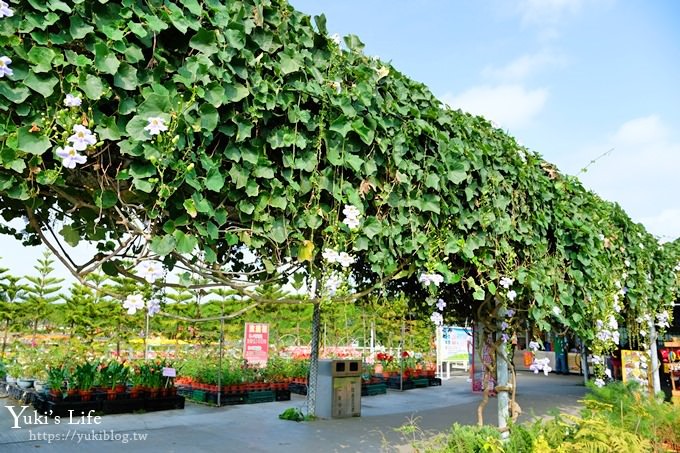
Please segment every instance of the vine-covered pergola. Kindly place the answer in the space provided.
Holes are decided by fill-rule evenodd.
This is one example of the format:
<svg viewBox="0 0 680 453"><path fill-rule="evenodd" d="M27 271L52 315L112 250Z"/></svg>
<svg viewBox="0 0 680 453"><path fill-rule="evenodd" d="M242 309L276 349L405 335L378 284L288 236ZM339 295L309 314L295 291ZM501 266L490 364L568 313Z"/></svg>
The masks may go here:
<svg viewBox="0 0 680 453"><path fill-rule="evenodd" d="M180 285L226 286L255 302L300 303L299 298L265 297L254 290L268 283L304 282L317 319L321 301L351 301L379 288L404 290L435 323L470 311L487 334L495 332L502 362L506 330L523 327L528 319L541 330L570 329L598 356L614 348L619 325L627 325L634 340L646 346L650 329L675 298L678 253L674 244L661 244L616 204L605 201L485 120L444 106L424 85L409 79L391 65L364 54L358 36L330 37L323 16L312 18L293 9L285 0L147 0L93 1L28 0L8 5L0 20L0 212L5 220L26 219L25 231L3 222L1 229L30 245L45 243L78 279L99 269L110 275L124 274L155 286ZM93 243L97 251L86 263L74 263L67 248L83 242ZM164 278L160 266L178 279ZM594 371L602 379L603 366Z"/></svg>

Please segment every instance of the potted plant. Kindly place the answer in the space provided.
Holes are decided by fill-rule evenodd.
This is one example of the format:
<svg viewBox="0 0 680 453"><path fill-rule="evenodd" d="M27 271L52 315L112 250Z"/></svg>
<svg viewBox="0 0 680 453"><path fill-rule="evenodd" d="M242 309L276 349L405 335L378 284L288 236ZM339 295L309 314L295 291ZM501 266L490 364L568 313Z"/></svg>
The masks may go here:
<svg viewBox="0 0 680 453"><path fill-rule="evenodd" d="M73 377L73 387L79 391L82 401L89 401L91 398L92 391L97 373L99 363L86 361L76 365Z"/></svg>
<svg viewBox="0 0 680 453"><path fill-rule="evenodd" d="M66 369L62 366L51 366L47 372L47 384L49 388L50 395L53 397L58 397L64 395L63 391L65 387L65 382L67 378L67 373Z"/></svg>

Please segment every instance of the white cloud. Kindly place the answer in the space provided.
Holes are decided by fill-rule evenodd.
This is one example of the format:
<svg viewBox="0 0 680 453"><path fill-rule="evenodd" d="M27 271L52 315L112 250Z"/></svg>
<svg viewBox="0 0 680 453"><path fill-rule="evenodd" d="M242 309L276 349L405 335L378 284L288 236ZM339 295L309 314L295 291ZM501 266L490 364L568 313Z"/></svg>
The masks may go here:
<svg viewBox="0 0 680 453"><path fill-rule="evenodd" d="M546 51L538 53L522 55L504 66L498 67L490 65L483 69L482 74L484 77L506 81L512 81L523 80L541 70L548 67L563 67L566 63L566 59L562 56Z"/></svg>
<svg viewBox="0 0 680 453"><path fill-rule="evenodd" d="M608 200L618 202L635 221L643 223L650 232L666 239L680 237L680 200L677 195L680 191L680 179L677 175L677 170L680 166L680 136L672 134L672 130L656 114L627 121L600 143L587 146L577 152L565 157L559 165L568 173L575 174L590 161L601 155L608 150L613 149L611 153L599 159L589 167L587 172L578 176L584 185Z"/></svg>
<svg viewBox="0 0 680 453"><path fill-rule="evenodd" d="M521 85L509 85L477 86L458 94L445 94L442 98L443 102L455 109L459 109L476 115L480 115L499 124L503 128L512 130L527 126L542 110L548 97L548 90L544 88L529 90Z"/></svg>
<svg viewBox="0 0 680 453"><path fill-rule="evenodd" d="M565 15L572 15L578 13L583 6L585 0L521 0L518 4L518 9L525 23L530 23L545 24L546 22L555 23L561 21Z"/></svg>
<svg viewBox="0 0 680 453"><path fill-rule="evenodd" d="M520 0L517 6L517 8L522 17L523 22L541 25L554 24L561 22L570 16L575 16L585 9L600 6L609 6L615 2L615 0Z"/></svg>
<svg viewBox="0 0 680 453"><path fill-rule="evenodd" d="M659 236L662 242L672 241L679 237L680 237L680 209L676 208L668 208L670 209L665 209L656 215L651 217L644 217L640 219L640 222L644 224L649 231L658 236Z"/></svg>

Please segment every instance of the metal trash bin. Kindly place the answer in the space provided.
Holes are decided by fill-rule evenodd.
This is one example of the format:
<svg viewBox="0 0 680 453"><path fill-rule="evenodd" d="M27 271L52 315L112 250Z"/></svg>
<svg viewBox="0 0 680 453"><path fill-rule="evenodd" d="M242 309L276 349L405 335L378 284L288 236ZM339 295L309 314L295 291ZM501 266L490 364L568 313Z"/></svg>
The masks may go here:
<svg viewBox="0 0 680 453"><path fill-rule="evenodd" d="M338 418L359 417L361 413L361 379L362 365L361 360L320 360L318 368L317 394L316 401L316 415L321 418Z"/></svg>

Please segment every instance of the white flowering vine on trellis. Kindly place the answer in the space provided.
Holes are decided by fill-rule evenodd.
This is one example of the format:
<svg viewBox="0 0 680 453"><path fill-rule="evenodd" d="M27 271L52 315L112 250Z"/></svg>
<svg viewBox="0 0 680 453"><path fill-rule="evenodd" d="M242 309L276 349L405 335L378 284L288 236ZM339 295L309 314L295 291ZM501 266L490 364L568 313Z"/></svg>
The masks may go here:
<svg viewBox="0 0 680 453"><path fill-rule="evenodd" d="M328 296L334 296L347 284L350 270L350 266L356 262L356 257L348 252L336 250L335 248L326 247L322 252L322 256L325 262L328 266L324 269L322 280L324 294ZM354 231L358 229L361 223L361 211L355 205L345 205L342 211L344 215L342 222L350 231ZM338 268L333 265L340 265Z"/></svg>

